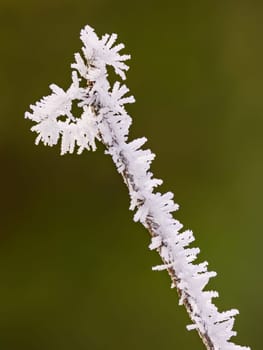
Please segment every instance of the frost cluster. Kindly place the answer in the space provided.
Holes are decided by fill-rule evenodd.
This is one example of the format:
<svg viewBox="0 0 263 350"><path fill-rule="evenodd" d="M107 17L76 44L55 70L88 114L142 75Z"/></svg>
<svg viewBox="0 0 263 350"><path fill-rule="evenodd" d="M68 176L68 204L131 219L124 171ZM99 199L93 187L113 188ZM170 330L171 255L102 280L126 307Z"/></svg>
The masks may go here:
<svg viewBox="0 0 263 350"><path fill-rule="evenodd" d="M132 141L128 141L129 128L131 124L131 118L125 110L125 104L134 102L134 98L126 95L129 91L127 87L117 82L111 87L108 80L107 66L112 66L116 74L123 80L128 67L125 63L129 56L120 54L123 44L115 45L117 34L105 35L99 38L91 27L87 26L81 31L81 39L83 43L82 54L77 53L73 64L72 83L66 91L55 85L51 85L52 94L43 98L31 107L31 111L24 115L36 123L31 130L37 133L36 143L42 142L46 145L52 146L57 144L61 137L61 154L73 153L76 148L79 154L85 149L90 150L96 150L95 140L100 140L106 147L106 152L111 155L116 166L128 187L131 199L130 210L136 210L134 220L140 222L151 232L152 238L150 249L155 249L159 252L164 264L153 268L157 270L167 269L173 277L173 286L178 289L180 296L180 303L186 305L193 324L186 328L190 329L197 329L202 338L206 337L208 345L215 350L227 350L250 349L230 343L230 338L237 333L233 331L234 316L239 312L234 309L220 313L211 300L218 296L217 292L204 290L210 278L215 276L216 272L209 272L207 268L208 262L194 264L200 249L188 246L194 241L193 233L188 230L182 231L183 225L173 217L172 213L178 209L178 205L173 202L173 194L169 192L164 194L155 191L155 188L161 184L163 180L155 179L150 171L150 166L155 155L149 150L141 149L147 140L143 137ZM74 102L83 111L80 117L74 116L72 110Z"/></svg>

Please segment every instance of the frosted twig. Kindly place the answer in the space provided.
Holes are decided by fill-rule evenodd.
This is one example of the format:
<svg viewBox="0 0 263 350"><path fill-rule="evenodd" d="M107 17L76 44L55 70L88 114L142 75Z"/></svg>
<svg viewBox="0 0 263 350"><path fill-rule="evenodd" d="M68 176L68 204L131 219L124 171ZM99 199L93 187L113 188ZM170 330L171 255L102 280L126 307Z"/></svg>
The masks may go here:
<svg viewBox="0 0 263 350"><path fill-rule="evenodd" d="M134 102L134 97L125 95L129 92L127 87L117 82L111 87L107 77L107 66L112 66L121 79L125 79L125 72L129 68L124 62L131 56L119 54L124 44L115 45L117 34L105 35L100 39L91 27L87 26L81 31L81 39L83 43L82 54L75 54L75 61L72 65L72 83L67 92L55 85L51 85L52 94L44 98L31 107L32 112L26 112L25 117L31 119L36 123L30 130L37 132L36 144L41 141L46 145L53 146L61 139L61 154L73 153L77 146L79 155L85 149L96 149L95 139L99 140L105 145L106 151L111 157L128 188L131 200L130 209L135 211L134 220L142 223L147 229L152 237L150 249L156 249L164 264L153 269L158 270L167 269L172 281L172 287L176 288L179 295L179 303L184 305L193 324L186 327L190 330L196 329L208 350L227 350L250 349L233 344L229 339L237 333L233 331L234 316L239 312L235 309L220 313L211 298L218 297L218 292L204 290L210 278L217 274L207 270L207 261L200 264L193 264L199 253L199 248L188 247L194 240L193 234L190 230L182 231L183 225L171 215L180 207L173 202L173 194L169 192L164 194L154 191L156 187L162 184L162 180L155 179L150 171L150 165L155 155L149 150L141 149L147 140L143 137L132 141L128 141L129 128L132 121L125 109L125 104ZM78 101L78 106L84 110L80 118L75 117L71 112L73 100Z"/></svg>

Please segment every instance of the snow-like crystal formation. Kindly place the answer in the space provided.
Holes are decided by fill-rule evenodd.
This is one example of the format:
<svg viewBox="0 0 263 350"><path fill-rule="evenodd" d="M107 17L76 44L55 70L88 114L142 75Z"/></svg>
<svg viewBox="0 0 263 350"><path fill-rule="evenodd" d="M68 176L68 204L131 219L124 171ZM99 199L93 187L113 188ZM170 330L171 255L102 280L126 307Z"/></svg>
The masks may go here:
<svg viewBox="0 0 263 350"><path fill-rule="evenodd" d="M208 263L194 264L200 249L188 247L194 240L193 234L190 230L182 231L183 225L171 215L180 207L174 201L172 192L162 194L153 190L161 184L163 180L155 179L150 171L150 165L155 156L151 151L141 148L147 140L143 137L132 141L128 141L129 128L132 121L125 109L125 105L134 102L134 97L125 95L130 91L127 87L116 82L111 89L108 79L107 66L112 66L115 72L121 79L125 79L128 67L124 62L131 56L119 54L124 44L115 45L117 34L105 35L100 39L91 27L87 26L81 31L80 37L83 43L82 54L75 54L75 61L72 65L72 83L67 92L55 85L51 85L52 94L43 98L34 105L30 105L32 112L26 112L25 117L37 123L30 129L37 133L36 144L41 141L46 145L51 146L56 145L61 138L61 154L73 153L76 148L79 155L84 150L96 150L95 140L100 140L106 147L106 153L111 155L117 169L121 173L128 188L131 200L130 209L135 211L134 220L139 221L149 230L152 236L152 241L149 247L158 251L164 264L153 268L159 270L167 269L172 279L172 286L177 288L180 298L180 303L185 305L193 323L188 329L197 329L207 348L215 350L227 350L250 349L230 343L230 338L237 333L232 330L235 316L239 312L234 309L224 312L219 312L212 299L219 296L217 292L204 290L210 278L215 276L216 272L208 272L207 267ZM72 107L73 101L77 102L78 106L84 110L79 118L72 114Z"/></svg>

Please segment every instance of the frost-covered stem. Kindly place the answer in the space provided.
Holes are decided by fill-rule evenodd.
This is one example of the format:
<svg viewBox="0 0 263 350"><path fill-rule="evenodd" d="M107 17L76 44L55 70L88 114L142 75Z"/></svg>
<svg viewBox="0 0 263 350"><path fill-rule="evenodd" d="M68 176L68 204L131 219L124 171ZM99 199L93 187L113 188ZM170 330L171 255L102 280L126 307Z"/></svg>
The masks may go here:
<svg viewBox="0 0 263 350"><path fill-rule="evenodd" d="M120 173L123 178L124 182L127 186L130 193L137 192L137 194L139 190L134 181L134 175L129 168L129 163L128 159L124 155L124 151L120 149L120 145L118 143L117 138L112 129L105 119L102 123L106 123L109 130L112 136L112 143L108 144L104 139L103 135L101 133L101 141L106 148L107 152L109 152L111 148L119 149L119 158L117 159L117 163L114 161L115 164L117 164L117 168L122 164L123 169ZM172 282L172 287L176 288L178 295L186 309L191 320L195 323L195 318L193 314L194 312L188 294L179 287L180 279L177 274L173 267L167 267L167 270ZM149 232L152 238L159 237L159 235L156 229L159 229L159 224L151 212L146 217L143 225ZM202 331L201 329L197 328L198 333L204 344L208 350L216 350L212 340L206 331ZM162 257L161 251L163 247L167 248L167 244L162 241L160 246L157 248L157 252L159 253L164 265L169 265L169 261ZM137 210L144 204L145 199L141 199L136 206ZM99 106L94 107L94 111L99 110ZM203 324L203 329L206 329L204 321ZM202 319L201 315L194 315L201 318ZM143 194L139 197L143 198Z"/></svg>
<svg viewBox="0 0 263 350"><path fill-rule="evenodd" d="M30 130L37 132L36 144L42 141L45 145L54 146L61 137L61 154L72 153L77 145L79 154L85 149L96 149L95 139L100 140L104 144L106 151L111 157L128 188L131 201L130 209L135 210L134 221L140 221L147 229L151 236L150 249L156 249L164 264L153 269L158 270L167 270L172 280L172 287L176 288L180 299L179 303L184 305L193 323L186 327L190 330L196 329L208 350L244 350L249 348L236 345L228 340L237 333L232 330L234 322L234 316L238 314L238 310L234 309L224 312L219 312L216 306L212 303L212 299L218 296L218 292L204 290L210 278L216 276L215 272L207 270L207 262L193 264L200 250L189 245L195 240L192 231L188 230L182 231L183 225L171 215L180 207L173 200L173 194L169 192L164 194L154 191L156 187L162 184L162 180L155 179L150 171L150 165L155 155L149 150L141 149L147 139L141 138L128 142L129 128L132 121L125 108L125 104L134 102L133 96L125 97L128 90L126 86L116 81L112 88L108 80L107 66L112 66L116 74L125 80L125 72L129 67L123 62L130 58L128 55L120 55L119 51L125 46L121 44L113 46L117 38L117 34L105 35L100 39L91 27L87 26L81 32L81 39L84 45L82 49L84 60L78 52L75 56L75 62L72 66L72 83L67 92L55 85L50 85L53 93L31 106L32 112L28 112L24 115L36 123ZM83 109L82 117L76 118L71 112L73 100L78 100L78 106Z"/></svg>
<svg viewBox="0 0 263 350"><path fill-rule="evenodd" d="M173 267L168 267L167 270L169 274L172 281L172 285L176 288L180 299L184 294L182 301L192 321L195 322L193 315L193 309L186 293L183 293L183 290L179 286L180 279L177 275ZM129 168L127 160L124 156L120 155L119 161L124 165L125 169L121 173L125 183L129 190L130 186L134 192L135 189L135 184L132 182L133 176L129 171ZM158 237L158 235L155 228L159 226L154 217L149 213L146 217L145 221L144 226L149 232L152 237ZM207 332L202 332L198 327L197 330L202 340L208 350L216 350ZM159 246L157 250L160 254L162 247L168 247L162 242L160 248ZM167 265L170 263L161 256L161 258L164 264ZM102 136L102 141L107 148L109 147L104 141ZM137 205L138 210L143 203L143 202ZM205 324L203 324L203 325L205 329Z"/></svg>

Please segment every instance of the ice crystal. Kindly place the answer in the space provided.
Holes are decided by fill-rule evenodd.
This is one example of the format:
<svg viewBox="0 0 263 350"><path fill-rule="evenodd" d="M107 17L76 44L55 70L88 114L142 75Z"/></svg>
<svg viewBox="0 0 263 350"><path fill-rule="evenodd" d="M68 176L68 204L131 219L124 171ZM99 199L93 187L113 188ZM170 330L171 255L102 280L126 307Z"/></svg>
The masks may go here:
<svg viewBox="0 0 263 350"><path fill-rule="evenodd" d="M189 230L182 231L183 225L173 217L172 213L180 207L174 202L172 192L162 194L153 190L163 182L159 179L155 179L150 171L150 166L155 155L149 150L141 149L147 140L144 137L128 142L128 136L131 118L126 112L125 105L134 102L134 98L127 95L129 88L117 82L111 87L107 78L107 66L112 66L116 73L121 79L125 79L128 67L124 62L131 56L119 54L124 44L115 45L117 34L105 35L100 39L91 27L87 26L81 32L80 36L83 43L82 54L75 53L75 61L72 65L72 83L67 92L55 85L51 85L52 94L31 106L31 112L27 112L24 116L37 123L30 129L37 133L36 143L42 142L46 145L53 146L61 140L61 154L73 153L76 148L79 154L85 149L96 150L95 140L100 140L106 147L106 153L111 155L117 169L122 175L129 190L131 201L130 210L136 210L134 220L142 223L150 232L152 236L152 241L149 247L158 251L164 264L153 268L157 270L168 269L172 279L172 287L177 287L180 297L180 304L185 304L193 324L186 327L190 330L197 329L208 349L221 350L227 350L250 349L230 343L230 338L236 334L232 329L234 321L234 316L239 312L234 309L220 313L211 300L218 296L217 292L204 290L210 278L215 276L216 272L209 272L207 268L208 263L193 264L200 250L189 246L194 240L193 233ZM76 102L83 112L79 118L72 114L72 102Z"/></svg>

